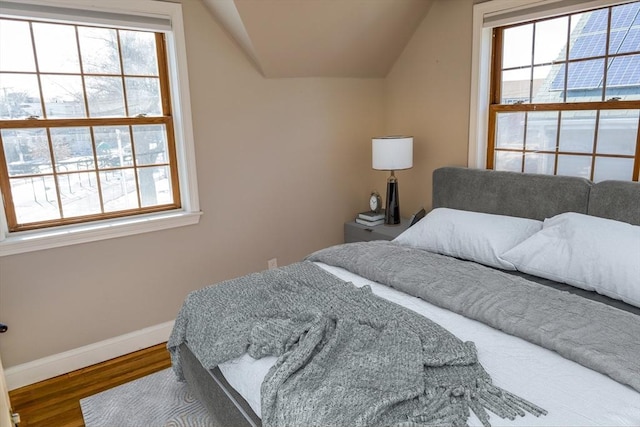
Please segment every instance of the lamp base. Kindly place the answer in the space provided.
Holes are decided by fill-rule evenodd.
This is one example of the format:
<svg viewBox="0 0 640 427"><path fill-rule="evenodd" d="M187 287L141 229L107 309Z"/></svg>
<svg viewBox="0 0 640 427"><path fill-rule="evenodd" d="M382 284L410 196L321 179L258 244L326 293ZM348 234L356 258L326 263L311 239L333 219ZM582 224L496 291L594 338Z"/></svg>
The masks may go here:
<svg viewBox="0 0 640 427"><path fill-rule="evenodd" d="M398 183L393 171L391 171L391 175L387 181L386 203L385 220L385 225L397 225L401 223L399 206Z"/></svg>

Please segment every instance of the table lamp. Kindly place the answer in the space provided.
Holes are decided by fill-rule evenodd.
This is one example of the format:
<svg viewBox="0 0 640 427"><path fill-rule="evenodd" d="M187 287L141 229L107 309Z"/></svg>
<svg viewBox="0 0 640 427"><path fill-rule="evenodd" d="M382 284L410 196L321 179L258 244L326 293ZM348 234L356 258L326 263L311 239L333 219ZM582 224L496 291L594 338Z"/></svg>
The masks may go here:
<svg viewBox="0 0 640 427"><path fill-rule="evenodd" d="M394 174L395 170L410 169L413 165L413 136L384 136L372 138L372 168L378 170L387 170L391 172L390 176L387 181L386 205L385 216L385 224L392 225L400 224L400 214L398 188L398 181Z"/></svg>

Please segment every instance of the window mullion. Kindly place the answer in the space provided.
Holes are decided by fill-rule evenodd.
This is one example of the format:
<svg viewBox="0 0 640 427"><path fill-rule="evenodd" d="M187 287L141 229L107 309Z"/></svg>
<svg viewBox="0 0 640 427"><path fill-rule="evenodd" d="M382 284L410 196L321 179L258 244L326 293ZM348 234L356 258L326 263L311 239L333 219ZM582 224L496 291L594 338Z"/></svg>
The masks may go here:
<svg viewBox="0 0 640 427"><path fill-rule="evenodd" d="M523 136L522 153L521 168L521 172L524 172L525 164L525 158L527 142L527 136L528 118L529 112L524 111L524 115Z"/></svg>
<svg viewBox="0 0 640 427"><path fill-rule="evenodd" d="M611 6L608 10L607 31L606 35L605 48L605 54L603 75L602 82L602 86L603 90L601 99L604 101L606 100L606 96L608 81L609 56L610 40L611 31L612 11Z"/></svg>
<svg viewBox="0 0 640 427"><path fill-rule="evenodd" d="M86 82L83 61L82 53L79 40L78 26L74 26L77 52L79 60L80 73L85 109L85 114L87 118L91 116L89 107L87 90L86 89ZM91 145L94 168L94 170L96 177L96 185L100 206L101 213L105 212L103 200L102 187L100 177L98 170L97 153L93 127L89 125L89 133L91 140Z"/></svg>
<svg viewBox="0 0 640 427"><path fill-rule="evenodd" d="M38 92L40 97L40 101L42 114L42 118L47 118L46 106L43 92L42 87L41 75L39 65L39 61L38 59L33 28L33 23L29 21L29 28L31 40L32 50L34 61L36 77L38 84Z"/></svg>
<svg viewBox="0 0 640 427"><path fill-rule="evenodd" d="M571 46L570 44L571 40L571 30L572 26L571 23L574 18L573 16L569 16L567 28L564 62L564 77L563 91L562 102L567 103L568 83L569 57L569 53ZM554 174L556 174L557 169L554 168ZM557 168L557 155L556 157L556 168Z"/></svg>
<svg viewBox="0 0 640 427"><path fill-rule="evenodd" d="M133 169L136 186L136 193L137 197L138 209L142 207L141 199L139 178L136 152L134 136L133 130L133 126L129 124L128 128L131 142L132 157Z"/></svg>
<svg viewBox="0 0 640 427"><path fill-rule="evenodd" d="M563 111L558 111L556 129L556 139L554 149L554 170L553 175L557 175L559 155L560 130L561 129L562 117Z"/></svg>
<svg viewBox="0 0 640 427"><path fill-rule="evenodd" d="M76 47L78 56L80 71L80 75L83 94L83 98L85 107L85 115L87 118L90 117L90 113L86 88L86 84L81 53L80 49L78 33L78 27L74 25L74 30L76 43Z"/></svg>
<svg viewBox="0 0 640 427"><path fill-rule="evenodd" d="M537 29L537 25L534 23L532 27L532 31L531 54L531 67L530 71L529 92L529 103L533 103L533 84L534 78L535 56L535 49Z"/></svg>
<svg viewBox="0 0 640 427"><path fill-rule="evenodd" d="M596 156L599 132L599 125L601 113L600 108L596 112L595 127L594 132L591 164L590 178L593 182L594 177Z"/></svg>
<svg viewBox="0 0 640 427"><path fill-rule="evenodd" d="M116 40L118 51L118 57L120 68L120 76L122 84L123 90L124 103L125 111L125 116L128 117L130 116L129 111L129 105L126 86L126 83L124 75L124 63L122 55L122 49L120 31L118 28L116 31Z"/></svg>
<svg viewBox="0 0 640 427"><path fill-rule="evenodd" d="M638 121L638 126L636 134L636 147L634 163L633 174L633 181L640 181L640 115Z"/></svg>
<svg viewBox="0 0 640 427"><path fill-rule="evenodd" d="M105 212L104 201L102 189L102 182L98 165L97 148L95 140L94 128L89 126L89 132L91 140L92 152L93 159L94 169L96 175L98 195L100 204L101 213L104 214Z"/></svg>
<svg viewBox="0 0 640 427"><path fill-rule="evenodd" d="M49 151L50 158L52 169L52 174L54 182L56 192L56 196L60 218L64 218L59 181L58 176L55 157L52 140L50 132L50 128L46 127L45 129ZM46 194L46 185L45 187L45 196Z"/></svg>
<svg viewBox="0 0 640 427"><path fill-rule="evenodd" d="M495 155L495 140L496 136L497 114L498 114L497 110L494 106L490 106L489 110L488 127L487 155L486 162L486 169L494 169L495 165L494 163Z"/></svg>

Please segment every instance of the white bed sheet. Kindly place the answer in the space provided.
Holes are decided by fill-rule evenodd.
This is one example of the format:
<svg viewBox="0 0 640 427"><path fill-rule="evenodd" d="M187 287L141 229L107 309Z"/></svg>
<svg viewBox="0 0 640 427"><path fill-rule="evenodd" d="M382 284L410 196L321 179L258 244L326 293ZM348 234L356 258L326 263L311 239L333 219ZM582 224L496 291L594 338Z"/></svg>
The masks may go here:
<svg viewBox="0 0 640 427"><path fill-rule="evenodd" d="M438 323L462 340L475 342L481 363L491 376L494 384L534 403L548 411L548 415L539 417L528 414L513 421L491 415L491 424L497 426L640 426L640 393L597 372L566 359L554 352L502 332L477 321L469 319L383 285L376 283L337 267L316 263L321 267L344 280L352 282L357 286L369 285L375 294L419 313ZM247 401L257 415L261 416L260 397L260 386L268 371L275 362L276 357L266 357L257 361L246 354L219 366L226 379ZM482 426L480 422L473 413L469 419L469 426Z"/></svg>

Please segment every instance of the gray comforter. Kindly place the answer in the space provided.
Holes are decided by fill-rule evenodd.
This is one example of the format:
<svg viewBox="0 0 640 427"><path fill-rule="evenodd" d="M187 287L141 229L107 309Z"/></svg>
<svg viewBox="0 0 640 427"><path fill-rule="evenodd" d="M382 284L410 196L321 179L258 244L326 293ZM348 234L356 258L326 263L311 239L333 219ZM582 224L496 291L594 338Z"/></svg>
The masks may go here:
<svg viewBox="0 0 640 427"><path fill-rule="evenodd" d="M594 301L544 286L477 264L419 250L403 247L391 242L369 242L338 246L319 251L311 255L309 259L344 268L371 280L385 284L449 310L480 321L493 327L559 353L564 357L609 376L619 382L640 391L640 316Z"/></svg>
<svg viewBox="0 0 640 427"><path fill-rule="evenodd" d="M471 409L485 425L489 425L488 410L502 417L513 419L527 411L539 416L545 411L492 384L489 376L479 363L474 343L461 341L435 323L409 310L373 295L368 287L358 288L337 278L309 261L235 279L191 293L187 298L178 316L168 344L177 376L182 377L178 348L184 341L207 369L246 353L255 358L271 355L280 356L267 375L261 389L263 426L465 425Z"/></svg>

